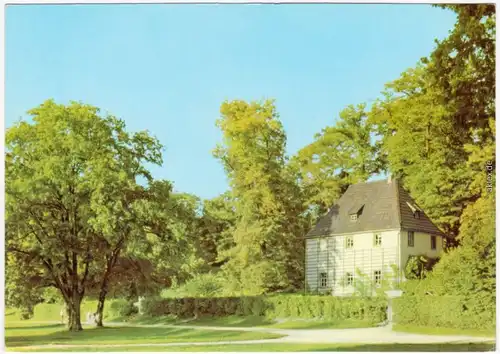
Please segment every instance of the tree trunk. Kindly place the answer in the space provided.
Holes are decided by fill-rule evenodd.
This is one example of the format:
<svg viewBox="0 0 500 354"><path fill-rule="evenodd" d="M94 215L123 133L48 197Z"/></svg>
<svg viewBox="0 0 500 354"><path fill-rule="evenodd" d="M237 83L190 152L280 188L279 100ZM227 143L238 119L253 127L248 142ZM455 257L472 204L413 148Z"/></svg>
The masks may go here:
<svg viewBox="0 0 500 354"><path fill-rule="evenodd" d="M105 273L102 281L100 290L99 295L97 309L95 315L96 315L95 322L98 328L99 327L103 327L103 313L105 302L106 297L108 290L108 285L109 277L111 273L111 270L114 264L114 260L112 260L112 261L108 263L107 269Z"/></svg>
<svg viewBox="0 0 500 354"><path fill-rule="evenodd" d="M95 314L95 322L98 328L99 327L103 327L103 313L106 296L106 292L104 288L101 288L98 301L97 310Z"/></svg>
<svg viewBox="0 0 500 354"><path fill-rule="evenodd" d="M113 268L115 265L118 257L120 253L121 248L120 248L123 243L123 237L118 243L118 244L114 251L112 252L111 257L107 260L106 269L102 280L100 289L97 309L95 315L95 322L97 327L103 327L103 313L106 296L108 292L108 285L109 279L112 273Z"/></svg>
<svg viewBox="0 0 500 354"><path fill-rule="evenodd" d="M78 295L74 295L72 298L72 303L68 305L69 312L68 321L68 330L71 331L79 331L83 330L81 323L81 316L80 312L81 308L81 299Z"/></svg>

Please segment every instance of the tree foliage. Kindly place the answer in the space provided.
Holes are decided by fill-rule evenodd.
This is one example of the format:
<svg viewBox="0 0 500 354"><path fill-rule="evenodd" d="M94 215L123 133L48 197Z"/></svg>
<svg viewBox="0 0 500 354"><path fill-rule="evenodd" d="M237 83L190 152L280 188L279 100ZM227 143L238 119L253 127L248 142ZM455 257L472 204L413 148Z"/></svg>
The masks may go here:
<svg viewBox="0 0 500 354"><path fill-rule="evenodd" d="M224 255L225 252L234 246L232 234L236 219L235 210L235 202L232 197L230 191L211 199L203 201L202 214L198 221L199 245L203 258L208 265L215 267L219 267L224 264L227 260Z"/></svg>
<svg viewBox="0 0 500 354"><path fill-rule="evenodd" d="M432 296L454 296L460 300L462 313L451 326L461 326L466 319L473 318L474 323L466 326L494 325L496 278L495 199L495 104L495 24L496 18L494 5L443 5L457 13L457 22L447 39L437 43L437 47L429 58L424 59L420 69L425 80L407 96L401 89L395 90L397 94L379 105L376 114L380 127L396 127L385 143L391 166L402 175L419 202L449 235L457 237L458 247L448 249L425 279L417 281L411 281L404 285L408 296L424 297L421 305L435 301ZM410 133L405 138L403 129L396 125L397 120L404 125L405 119L409 122L410 114L402 111L410 110L413 105L420 114L420 121L431 123L428 155L418 155L418 159L411 160L410 155L417 153L416 145L410 138ZM418 105L418 98L434 97L426 110L425 105ZM424 137L426 132L416 119L414 124ZM406 109L398 110L398 104L406 105ZM397 151L406 144L408 151ZM398 114L399 119L393 118L391 114ZM397 142L399 134L402 143Z"/></svg>
<svg viewBox="0 0 500 354"><path fill-rule="evenodd" d="M347 188L350 184L363 182L375 174L382 171L384 164L378 153L378 144L372 138L371 134L373 130L372 124L368 121L365 103L357 106L349 106L340 113L339 119L334 126L324 128L321 133L317 134L313 142L300 150L292 160L299 172L300 183L306 196L306 205L315 211L316 216L323 214L332 204Z"/></svg>
<svg viewBox="0 0 500 354"><path fill-rule="evenodd" d="M299 285L302 280L302 263L303 245L300 237L304 231L300 218L302 207L299 189L286 165L287 159L285 152L286 137L273 102L268 100L264 102L253 102L235 101L223 103L221 107L221 119L216 122L224 136L223 144L218 145L214 154L223 164L230 182L236 217L233 231L234 246L224 254L229 259L224 268L230 278L229 282L244 294L251 294L288 289Z"/></svg>
<svg viewBox="0 0 500 354"><path fill-rule="evenodd" d="M80 315L80 304L87 291L98 286L100 305L104 306L104 300L118 260L128 247L141 242L151 233L167 242L171 238L162 221L167 221L154 208L155 204L168 198L171 186L168 182L154 181L144 163L161 164L161 144L146 132L126 133L124 122L112 116L100 116L98 108L74 102L67 106L48 101L29 112L33 123L22 121L7 130L6 139L6 254L9 278L8 295L12 299L15 292L25 288L22 282L17 280L14 266L28 270L31 275L38 278L37 285L57 287L68 308L70 330L81 330ZM149 185L144 186L137 183L137 178L144 178ZM165 243L156 246L166 250ZM25 301L30 302L30 294Z"/></svg>
<svg viewBox="0 0 500 354"><path fill-rule="evenodd" d="M496 29L496 10L494 4L447 4L440 7L454 11L458 17L454 27L447 38L441 41L436 41L437 47L431 54L429 59L424 59L424 62L429 63L429 70L435 84L442 88L446 103L454 107L454 119L457 128L463 131L467 131L472 128L487 128L489 119L495 117L495 67Z"/></svg>

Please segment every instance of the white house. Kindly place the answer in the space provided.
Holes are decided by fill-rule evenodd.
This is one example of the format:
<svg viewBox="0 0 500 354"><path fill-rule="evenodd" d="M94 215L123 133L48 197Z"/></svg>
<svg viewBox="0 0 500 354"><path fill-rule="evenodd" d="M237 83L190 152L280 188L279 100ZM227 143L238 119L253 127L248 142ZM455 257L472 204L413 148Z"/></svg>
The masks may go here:
<svg viewBox="0 0 500 354"><path fill-rule="evenodd" d="M431 258L437 258L442 251L444 234L432 223L423 210L419 208L397 179L390 179L351 185L346 191L306 236L305 280L308 290L326 292L339 296L352 294L354 290L354 283L360 272L364 274L363 279L370 278L373 285L378 286L386 276L391 273L392 280L397 282L401 280L401 273L411 255L425 255Z"/></svg>

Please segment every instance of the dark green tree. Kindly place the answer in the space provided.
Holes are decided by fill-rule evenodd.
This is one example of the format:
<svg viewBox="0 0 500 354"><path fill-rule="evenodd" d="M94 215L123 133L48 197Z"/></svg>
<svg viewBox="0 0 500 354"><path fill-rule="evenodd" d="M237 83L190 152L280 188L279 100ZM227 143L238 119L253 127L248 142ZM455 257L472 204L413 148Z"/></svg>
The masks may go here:
<svg viewBox="0 0 500 354"><path fill-rule="evenodd" d="M234 246L221 256L228 258L228 262L223 267L229 278L227 283L234 286L234 291L243 294L256 294L284 290L300 286L303 276L303 244L301 239L304 229L301 219L303 208L299 189L295 182L294 177L286 167L287 159L285 152L286 137L273 102L268 100L263 102L253 102L235 101L223 103L221 107L222 118L216 123L223 132L224 142L215 149L215 155L223 164L230 182L232 198L234 198L236 219L233 231Z"/></svg>

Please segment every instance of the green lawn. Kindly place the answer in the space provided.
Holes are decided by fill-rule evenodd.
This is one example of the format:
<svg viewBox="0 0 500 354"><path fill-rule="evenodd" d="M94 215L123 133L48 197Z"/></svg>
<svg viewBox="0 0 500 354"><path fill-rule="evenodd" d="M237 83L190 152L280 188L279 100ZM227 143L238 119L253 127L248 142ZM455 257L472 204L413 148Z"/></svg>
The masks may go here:
<svg viewBox="0 0 500 354"><path fill-rule="evenodd" d="M467 336L490 337L495 337L496 335L495 330L466 329L462 329L431 327L426 327L406 325L393 324L393 331L413 333L421 334L438 335L462 335Z"/></svg>
<svg viewBox="0 0 500 354"><path fill-rule="evenodd" d="M178 325L207 326L232 327L259 327L268 328L291 329L329 329L352 328L360 328L373 327L376 325L368 321L358 320L329 321L313 320L287 320L283 322L276 322L261 316L249 316L245 317L239 316L232 316L213 318L209 317L191 320L180 321L174 318L167 316L152 317L144 316L137 316L126 320L127 322L137 324L155 324Z"/></svg>
<svg viewBox="0 0 500 354"><path fill-rule="evenodd" d="M474 352L495 351L495 345L492 341L491 343L465 343L431 344L358 344L354 345L336 344L283 344L279 343L261 344L230 345L192 346L152 347L113 347L104 348L88 347L62 348L57 348L57 351L92 352L100 351L125 352L161 352L165 351L174 352L269 352L275 351L280 352L332 351L351 352L369 352L373 351L380 352L465 352L470 351ZM53 352L55 349L43 349L38 351ZM10 347L10 350L21 351Z"/></svg>
<svg viewBox="0 0 500 354"><path fill-rule="evenodd" d="M181 320L168 316L137 316L126 318L112 318L105 312L104 323L109 322L125 322L133 324L150 324L179 325L208 326L231 327L259 327L289 329L314 329L359 328L372 327L376 325L366 321L353 320L341 321L301 320L288 320L278 323L272 319L268 319L262 316L230 316L213 318L209 317L197 319ZM57 304L40 304L35 307L34 317L27 322L35 322L60 321L60 315L61 305ZM96 301L87 301L82 304L82 323L87 312L95 310L97 304ZM14 321L19 323L19 312L16 310L6 309L5 319L6 323ZM106 304L109 308L110 301Z"/></svg>
<svg viewBox="0 0 500 354"><path fill-rule="evenodd" d="M216 317L207 317L196 319L191 319L183 320L177 319L171 316L154 316L154 317L142 315L142 316L137 315L132 317L120 319L122 318L113 319L113 322L119 322L121 321L133 324L138 324L149 325L153 324L164 325L179 325L202 326L233 327L252 327L269 325L274 323L273 321L265 319L264 317L254 316L242 317L238 316Z"/></svg>
<svg viewBox="0 0 500 354"><path fill-rule="evenodd" d="M310 320L306 321L296 320L289 320L281 323L277 323L270 325L265 326L270 328L291 329L336 329L359 328L363 328L374 327L377 325L369 321L363 320L353 320L331 321L320 321Z"/></svg>
<svg viewBox="0 0 500 354"><path fill-rule="evenodd" d="M6 346L11 347L30 346L52 344L120 344L143 343L165 343L211 341L244 340L263 339L280 338L282 335L256 332L226 331L220 331L197 329L173 328L158 328L122 327L86 328L80 332L70 332L65 329L63 325L55 324L34 324L27 321L17 324L12 322L8 324L5 330L5 337Z"/></svg>
<svg viewBox="0 0 500 354"><path fill-rule="evenodd" d="M111 320L114 322L119 322L135 324L148 325L172 325L179 324L179 320L171 316L154 316L136 315L131 317L117 318Z"/></svg>
<svg viewBox="0 0 500 354"><path fill-rule="evenodd" d="M258 327L288 329L329 329L374 327L376 324L361 320L330 321L314 320L296 320L288 319L283 322L280 322L260 316L230 316L213 318L209 317L197 319L181 320L168 316L137 316L125 318L112 318L105 312L104 323L109 322L123 322L133 324L149 324L208 326L231 327ZM40 304L35 307L34 316L30 321L34 322L39 321L60 321L60 313L61 305L57 304ZM95 310L97 304L96 301L87 301L82 304L82 310L81 310L83 321L87 312ZM19 312L16 310L7 309L5 319L7 323L13 321L19 321ZM107 302L107 307L109 307L110 302Z"/></svg>
<svg viewBox="0 0 500 354"><path fill-rule="evenodd" d="M150 317L146 316L137 316L130 318L107 318L108 322L117 322L128 321L130 325L100 328L84 325L85 331L74 333L68 332L62 325L58 324L60 305L54 304L44 304L36 307L34 317L27 321L19 321L19 314L17 310L6 309L5 318L6 345L10 351L54 351L55 348L25 348L31 346L58 344L84 345L93 344L115 344L119 345L147 343L213 342L279 338L276 334L227 330L219 331L197 329L154 327L144 328L132 326L136 324L161 325L187 325L233 327L252 327L294 329L361 328L375 326L367 321L354 321L287 320L277 323L264 317L254 316L243 317L233 316L182 321L169 316ZM408 344L296 344L274 343L245 345L241 344L201 346L142 347L138 346L124 347L85 347L57 348L58 351L197 351L205 352L210 351L352 351L446 351L450 352L469 351L493 351L495 346L494 341L487 343ZM394 331L436 335L461 335L495 337L494 331L464 330L394 325ZM95 302L86 302L82 307L82 314L95 309Z"/></svg>
<svg viewBox="0 0 500 354"><path fill-rule="evenodd" d="M260 316L227 316L225 317L205 317L193 320L183 321L178 321L174 324L186 325L203 326L233 327L259 327L264 326L271 325L275 322Z"/></svg>
<svg viewBox="0 0 500 354"><path fill-rule="evenodd" d="M35 306L34 311L34 316L29 321L61 321L60 313L62 306L59 304L49 304L46 303ZM82 303L81 310L82 318L85 318L87 312L95 312L97 305L97 301L85 301ZM20 321L20 311L16 309L5 308L5 322L14 321ZM109 303L106 304L109 306Z"/></svg>

